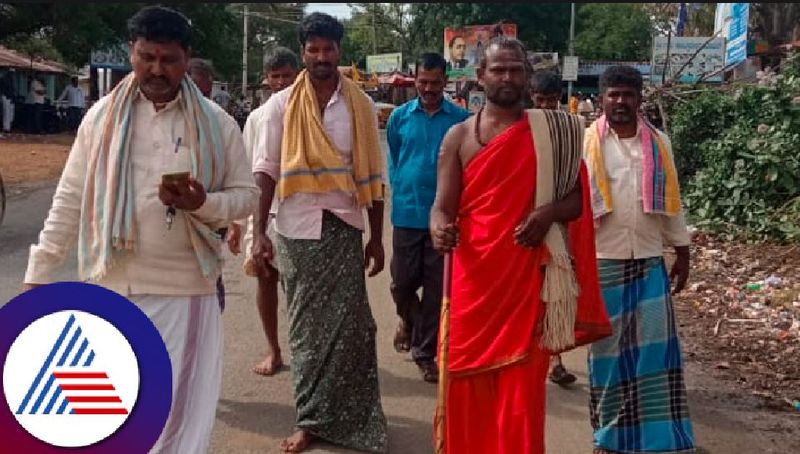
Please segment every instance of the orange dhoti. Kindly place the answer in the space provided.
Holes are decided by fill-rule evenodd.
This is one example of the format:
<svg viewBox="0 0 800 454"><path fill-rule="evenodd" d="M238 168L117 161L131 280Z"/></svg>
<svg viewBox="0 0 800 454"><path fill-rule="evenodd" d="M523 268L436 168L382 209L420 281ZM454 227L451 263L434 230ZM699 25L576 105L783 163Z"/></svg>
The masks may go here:
<svg viewBox="0 0 800 454"><path fill-rule="evenodd" d="M437 454L499 454L544 453L545 401L545 381L551 352L542 351L540 344L541 319L544 312L540 297L544 266L550 258L546 248L523 248L514 242L513 231L533 207L536 178L536 156L527 118L523 118L492 140L464 169L461 201L458 215L459 243L452 255L452 284L450 298L442 317L439 360L442 371L435 429ZM580 218L569 225L569 245L580 290L575 333L577 343L608 334L610 329L597 282L593 229L586 172L582 167L583 210Z"/></svg>

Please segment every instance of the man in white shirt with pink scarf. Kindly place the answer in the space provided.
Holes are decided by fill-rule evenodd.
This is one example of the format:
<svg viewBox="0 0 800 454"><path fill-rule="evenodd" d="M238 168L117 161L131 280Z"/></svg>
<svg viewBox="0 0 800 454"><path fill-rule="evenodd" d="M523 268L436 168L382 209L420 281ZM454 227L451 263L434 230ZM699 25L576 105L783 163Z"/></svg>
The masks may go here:
<svg viewBox="0 0 800 454"><path fill-rule="evenodd" d="M695 452L693 429L688 407L680 343L671 294L680 292L686 284L690 270L690 239L681 205L679 183L669 138L639 114L642 98L643 77L634 67L620 65L608 67L599 80L604 114L589 126L585 134L584 155L589 173L599 277L604 301L612 326L613 335L590 345L589 354L590 412L595 454L661 453L691 454ZM676 259L668 273L663 256L664 246L674 247Z"/></svg>
<svg viewBox="0 0 800 454"><path fill-rule="evenodd" d="M50 283L77 238L80 279L111 289L129 298L151 319L165 342L172 364L172 404L169 418L152 452L165 453L206 452L213 425L221 380L222 352L222 326L215 285L222 268L221 244L217 230L251 213L259 197L245 155L241 136L234 120L214 103L207 101L186 74L190 53L191 24L177 11L160 7L146 7L129 20L132 73L90 109L81 123L37 245L32 245L25 280L25 288Z"/></svg>

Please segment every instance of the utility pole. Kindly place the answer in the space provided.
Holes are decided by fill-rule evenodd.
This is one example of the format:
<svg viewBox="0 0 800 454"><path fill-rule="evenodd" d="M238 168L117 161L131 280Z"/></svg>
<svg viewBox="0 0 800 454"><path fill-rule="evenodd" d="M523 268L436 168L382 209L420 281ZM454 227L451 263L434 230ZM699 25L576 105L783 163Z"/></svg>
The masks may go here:
<svg viewBox="0 0 800 454"><path fill-rule="evenodd" d="M571 11L570 26L568 50L569 56L574 56L574 44L575 22L575 5L574 1L571 5ZM568 80L568 87L567 100L568 104L572 96L573 82Z"/></svg>
<svg viewBox="0 0 800 454"><path fill-rule="evenodd" d="M243 17L244 25L243 42L242 63L243 67L242 72L242 94L247 98L247 82L248 52L248 20L249 8L247 4L244 4L243 9Z"/></svg>
<svg viewBox="0 0 800 454"><path fill-rule="evenodd" d="M377 54L377 40L376 35L375 14L375 9L377 6L377 4L373 4L372 11L372 25L373 51L373 55Z"/></svg>

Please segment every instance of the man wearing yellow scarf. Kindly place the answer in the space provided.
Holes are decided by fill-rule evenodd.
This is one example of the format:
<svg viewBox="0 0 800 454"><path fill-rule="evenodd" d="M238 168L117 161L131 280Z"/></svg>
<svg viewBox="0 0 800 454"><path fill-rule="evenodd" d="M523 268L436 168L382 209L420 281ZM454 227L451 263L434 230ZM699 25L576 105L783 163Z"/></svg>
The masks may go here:
<svg viewBox="0 0 800 454"><path fill-rule="evenodd" d="M382 161L378 137L377 114L374 104L352 81L339 75L340 44L344 31L342 24L327 14L315 13L305 17L298 28L304 69L293 85L271 96L265 105L263 149L255 150L253 172L262 193L255 219L253 257L260 268L276 255L286 296L290 326L289 338L297 415L295 433L282 442L281 447L286 452L302 452L316 439L367 452L385 452L387 448L386 420L381 406L377 375L376 326L367 299L364 270L371 262L370 276L377 275L384 267L384 252L382 243L383 191ZM276 239L274 247L266 233L271 203L276 191L279 202L275 221ZM370 239L363 248L364 210L368 213Z"/></svg>
<svg viewBox="0 0 800 454"><path fill-rule="evenodd" d="M589 172L599 278L604 301L611 323L613 335L592 344L589 349L590 412L595 454L667 453L676 454L692 454L696 452L684 381L681 348L670 291L677 293L685 286L690 270L690 237L681 207L679 185L669 138L640 115L643 81L640 72L631 66L610 66L599 79L604 114L588 127L584 143L584 156ZM663 256L664 246L672 246L676 254L676 261L668 273Z"/></svg>

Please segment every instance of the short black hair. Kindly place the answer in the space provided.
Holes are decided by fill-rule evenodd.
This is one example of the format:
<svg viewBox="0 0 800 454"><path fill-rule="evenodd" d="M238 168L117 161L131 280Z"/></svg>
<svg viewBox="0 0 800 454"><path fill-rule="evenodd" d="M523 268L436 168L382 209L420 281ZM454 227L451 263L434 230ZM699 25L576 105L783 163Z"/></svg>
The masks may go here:
<svg viewBox="0 0 800 454"><path fill-rule="evenodd" d="M441 54L433 52L427 52L429 53L424 53L419 56L416 62L416 73L418 74L421 69L429 70L440 69L446 77L447 71L447 62Z"/></svg>
<svg viewBox="0 0 800 454"><path fill-rule="evenodd" d="M601 76L599 80L599 89L602 94L610 87L618 87L622 86L635 88L637 92L641 92L643 87L643 79L641 73L634 67L626 65L614 65L606 69Z"/></svg>
<svg viewBox="0 0 800 454"><path fill-rule="evenodd" d="M265 56L263 63L263 70L268 71L276 70L288 66L289 66L296 70L299 68L298 56L291 50L282 46L278 46Z"/></svg>
<svg viewBox="0 0 800 454"><path fill-rule="evenodd" d="M324 38L329 39L335 42L339 45L344 35L344 25L331 15L319 12L315 12L303 18L298 28L298 36L301 47L305 46L306 42L312 38Z"/></svg>
<svg viewBox="0 0 800 454"><path fill-rule="evenodd" d="M459 39L465 40L465 38L464 37L460 35L455 35L457 36L453 36L449 42L448 47L450 50L453 47L455 40L461 38Z"/></svg>
<svg viewBox="0 0 800 454"><path fill-rule="evenodd" d="M179 12L169 8L158 6L148 6L140 10L128 20L128 29L130 41L135 41L140 38L150 41L162 43L169 42L178 42L185 50L191 46L191 23L188 18Z"/></svg>
<svg viewBox="0 0 800 454"><path fill-rule="evenodd" d="M562 93L562 85L561 80L555 72L547 70L542 70L534 73L531 79L531 83L530 87L532 93L549 94Z"/></svg>
<svg viewBox="0 0 800 454"><path fill-rule="evenodd" d="M215 76L213 65L211 61L206 59L198 58L191 58L188 65L187 72L191 72L195 69L205 72L212 78Z"/></svg>
<svg viewBox="0 0 800 454"><path fill-rule="evenodd" d="M521 53L522 57L525 62L526 71L530 71L530 65L527 59L527 50L524 44L519 40L515 38L511 38L503 35L498 37L492 38L481 50L479 57L479 67L485 68L488 52L490 48L495 47L502 49L506 49L515 50Z"/></svg>

